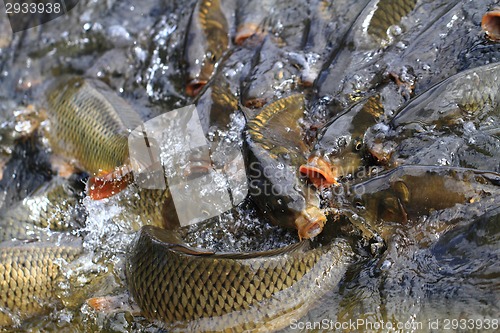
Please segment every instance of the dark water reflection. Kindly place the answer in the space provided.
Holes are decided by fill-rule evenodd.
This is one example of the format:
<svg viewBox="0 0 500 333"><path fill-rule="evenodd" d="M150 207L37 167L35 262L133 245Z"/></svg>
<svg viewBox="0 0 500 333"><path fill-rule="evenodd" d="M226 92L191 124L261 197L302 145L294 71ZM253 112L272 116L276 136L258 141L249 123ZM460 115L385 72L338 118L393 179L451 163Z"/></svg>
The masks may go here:
<svg viewBox="0 0 500 333"><path fill-rule="evenodd" d="M411 237L415 230L401 230L394 236L384 257L378 260L360 261L346 274L345 283L339 292L328 294L319 306L294 326L299 328L284 331L310 331L306 329L300 330L301 325L318 325L314 332L326 332L333 328L348 332L372 331L427 332L439 332L454 328L466 332L484 332L489 325L491 330L497 322L500 304L500 270L498 266L500 251L500 209L493 209L475 220L444 233L429 247L416 243Z"/></svg>
<svg viewBox="0 0 500 333"><path fill-rule="evenodd" d="M62 74L84 74L101 79L136 105L144 118L151 118L167 109L183 106L192 101L185 96L181 56L190 8L194 1L101 1L83 0L68 15L42 26L10 36L3 13L0 17L0 165L11 158L0 184L0 206L4 209L28 196L37 187L52 177L47 156L38 145L26 140L14 147L12 141L20 136L12 119L12 114L36 102L47 81ZM498 198L492 198L488 209L478 205L477 210L490 209L484 212L452 211L447 214L432 214L412 224L382 226L382 233L391 235L387 240L387 249L379 258L360 252L359 260L350 267L338 290L328 292L305 317L292 322L282 332L326 332L335 330L349 332L375 331L380 332L442 332L448 328L466 332L492 332L499 328L500 296L500 213ZM33 319L11 332L157 332L160 328L126 311L107 314L97 313L84 304L78 292L72 291L62 295L76 299L64 301L66 308L56 310L48 316ZM71 274L84 295L89 284L93 295L121 292L126 289L123 266L131 236L122 226L107 226L88 239L87 250L96 254L89 255L81 281ZM448 63L437 70L441 63L436 54L427 54L425 60L440 75L424 77L427 67L419 62L418 74L423 78L421 84L429 85L460 70L498 60L498 46L475 41L473 47L461 53L460 63L450 69ZM468 34L466 41L455 35L451 37L469 46L470 39L477 38L478 32L471 32L472 26L477 28L478 12L488 9L495 1L464 1L463 6L470 5L473 18L457 30ZM110 203L100 206L90 205L89 214L94 214L85 232L108 221L105 214L121 208ZM89 281L104 271L98 292ZM387 55L386 63L398 66L399 56ZM434 35L435 46L430 48L440 49L444 39ZM238 73L240 64L234 64L227 73ZM447 12L444 21L461 19ZM408 49L400 54L418 57ZM451 216L459 216L458 222L450 223ZM374 66L371 57L366 70ZM446 52L454 54L448 46ZM257 235L263 230L259 229L253 235ZM425 35L426 41L433 36Z"/></svg>

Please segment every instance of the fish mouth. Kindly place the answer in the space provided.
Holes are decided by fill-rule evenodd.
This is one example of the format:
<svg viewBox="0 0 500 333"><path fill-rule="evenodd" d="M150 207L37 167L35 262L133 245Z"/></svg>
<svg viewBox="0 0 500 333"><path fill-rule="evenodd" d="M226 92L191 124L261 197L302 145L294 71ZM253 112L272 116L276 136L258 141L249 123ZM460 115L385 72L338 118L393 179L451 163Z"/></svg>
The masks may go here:
<svg viewBox="0 0 500 333"><path fill-rule="evenodd" d="M338 184L337 179L336 181L337 175L336 168L328 161L324 158L319 156L313 156L309 158L307 164L300 165L299 171L304 175L318 188L325 188L334 185Z"/></svg>
<svg viewBox="0 0 500 333"><path fill-rule="evenodd" d="M244 102L244 106L246 107L255 109L256 108L260 108L264 106L267 102L267 99L265 98L253 98L249 99Z"/></svg>
<svg viewBox="0 0 500 333"><path fill-rule="evenodd" d="M186 94L191 97L194 97L199 94L199 93L207 83L207 80L192 80L187 84L186 89Z"/></svg>
<svg viewBox="0 0 500 333"><path fill-rule="evenodd" d="M500 9L496 9L488 12L483 16L481 24L482 29L491 40L496 41L500 41Z"/></svg>
<svg viewBox="0 0 500 333"><path fill-rule="evenodd" d="M112 196L120 192L130 185L134 180L133 174L127 166L124 166L110 173L102 174L96 176L90 177L87 183L86 190L88 196L93 200L101 200Z"/></svg>
<svg viewBox="0 0 500 333"><path fill-rule="evenodd" d="M381 143L376 143L369 147L368 151L371 156L376 159L379 164L388 164L391 158L392 152L393 151L388 151L386 147Z"/></svg>
<svg viewBox="0 0 500 333"><path fill-rule="evenodd" d="M298 234L300 239L309 239L315 237L321 233L326 222L326 216L319 208L315 206L311 206L301 212L299 217L295 220L295 224L298 230Z"/></svg>
<svg viewBox="0 0 500 333"><path fill-rule="evenodd" d="M236 34L234 40L235 44L239 45L241 46L246 40L255 35L260 35L259 30L259 25L258 25L254 23L245 23L238 26ZM258 39L261 40L260 36Z"/></svg>

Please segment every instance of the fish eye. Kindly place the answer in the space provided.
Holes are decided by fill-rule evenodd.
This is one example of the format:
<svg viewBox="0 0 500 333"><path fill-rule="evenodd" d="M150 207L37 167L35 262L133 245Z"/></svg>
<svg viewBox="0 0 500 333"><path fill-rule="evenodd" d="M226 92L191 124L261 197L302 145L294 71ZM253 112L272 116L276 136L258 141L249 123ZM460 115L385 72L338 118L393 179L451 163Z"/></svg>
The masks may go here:
<svg viewBox="0 0 500 333"><path fill-rule="evenodd" d="M215 64L217 62L217 58L215 54L216 53L210 52L208 52L207 55L208 60L213 64Z"/></svg>
<svg viewBox="0 0 500 333"><path fill-rule="evenodd" d="M340 137L337 142L338 146L341 147L345 147L347 145L347 141L345 137Z"/></svg>
<svg viewBox="0 0 500 333"><path fill-rule="evenodd" d="M364 207L363 203L361 199L356 199L354 202L354 206L358 209L364 209Z"/></svg>
<svg viewBox="0 0 500 333"><path fill-rule="evenodd" d="M355 145L354 143L354 148L356 151L360 151L362 149L363 145L362 141L360 140L356 140Z"/></svg>

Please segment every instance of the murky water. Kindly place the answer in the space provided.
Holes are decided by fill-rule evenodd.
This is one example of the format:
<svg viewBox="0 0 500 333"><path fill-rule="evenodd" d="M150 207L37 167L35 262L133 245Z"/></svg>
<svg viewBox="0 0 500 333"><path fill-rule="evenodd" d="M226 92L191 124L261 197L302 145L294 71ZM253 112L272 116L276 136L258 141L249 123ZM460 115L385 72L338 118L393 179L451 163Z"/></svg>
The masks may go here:
<svg viewBox="0 0 500 333"><path fill-rule="evenodd" d="M33 111L44 108L43 95L50 80L68 73L101 79L134 106L145 120L194 102L185 93L185 65L182 55L187 26L195 1L82 0L69 14L44 25L11 35L6 16L0 13L0 168L3 172L0 188L0 214L5 215L10 210L28 211L21 206L24 198L33 196L39 187L54 180L44 139L37 137L24 138L34 122ZM352 243L358 259L349 268L338 288L327 292L304 318L293 320L282 332L372 331L377 332L437 332L451 330L467 332L498 331L500 307L500 215L498 198L493 197L481 203L433 211L407 223L391 223L374 226L385 238L387 249L375 257L346 218L325 229L325 234L339 233ZM348 34L347 22L354 20L346 10L346 1L326 1L323 14L335 18L334 23L310 28L328 32L331 43L323 46L321 38L311 39L304 45L298 35L301 13L292 10L294 5L313 8L314 1L297 1L291 5L278 4L283 11L272 12L273 33L280 38L279 42L307 52L305 57L292 52L276 63L274 50L236 47L221 70L237 91L240 86L240 77L248 74L250 64L270 65L254 54L269 54L274 70L281 66L290 71L262 80L263 84L271 84L273 98L301 88L298 77L306 78L324 68L319 86L305 88L309 104L306 124L320 126L334 114L364 97L367 91L376 90L382 97L385 109L384 117L390 119L409 97L460 71L498 61L499 47L484 40L479 27L482 14L494 5L495 1L418 1L416 15L403 19L402 27L393 27L384 52L370 49L369 43L336 36L335 30ZM138 202L148 194L133 186L116 196L99 201L79 197L80 220L66 232L83 239L83 254L75 261L63 266L61 280L57 282L56 294L59 301L48 315L35 317L3 332L159 332L159 326L148 322L127 304L110 312L98 312L84 302L91 297L118 296L127 293L125 266L129 246L142 224L162 224L151 205L145 209ZM296 233L267 223L247 199L243 204L203 225L194 225L181 231L187 243L220 251L245 251L269 249L296 242ZM441 166L453 164L453 145L462 146L462 136L433 130L401 140L410 147L416 139L421 146L417 154L410 150L406 161L411 164L438 159ZM467 161L490 156L490 171L499 171L498 114L485 120L484 127L464 124L464 136L480 142ZM231 127L222 134L240 141L241 115L236 113ZM66 185L81 193L84 175L74 175ZM380 79L381 73L392 73L398 80ZM421 144L430 138L443 144ZM299 73L297 63L310 71ZM408 37L397 39L404 31ZM438 147L448 146L451 153ZM337 47L342 51L329 53ZM34 200L28 205L40 205ZM329 193L322 195L327 202Z"/></svg>

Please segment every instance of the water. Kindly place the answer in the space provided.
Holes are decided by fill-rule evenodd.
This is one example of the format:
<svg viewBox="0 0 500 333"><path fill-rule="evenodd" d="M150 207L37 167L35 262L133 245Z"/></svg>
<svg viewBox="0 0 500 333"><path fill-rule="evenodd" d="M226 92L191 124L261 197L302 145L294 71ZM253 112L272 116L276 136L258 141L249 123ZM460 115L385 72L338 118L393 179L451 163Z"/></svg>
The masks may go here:
<svg viewBox="0 0 500 333"><path fill-rule="evenodd" d="M138 106L142 116L147 119L192 102L184 94L182 53L185 31L193 2L147 0L138 5L131 1L99 1L83 0L69 14L55 21L13 36L5 32L8 26L4 13L0 13L0 166L11 159L0 183L0 208L5 209L31 195L35 189L52 178L46 146L37 141L14 142L30 124L16 121L14 115L30 107L40 112L44 105L40 96L50 78L65 74L80 74L100 78ZM499 324L500 302L500 236L499 209L494 207L483 214L452 210L430 214L407 225L382 225L380 233L389 235L386 252L375 258L367 251L355 230L344 220L330 223L335 232L351 240L359 259L349 269L336 292L327 292L306 316L292 321L282 332L372 331L377 332L440 332L449 328L468 332L495 331ZM62 305L47 315L28 320L18 328L1 330L8 332L158 332L158 327L141 317L130 303L106 313L95 311L85 301L92 297L127 295L125 268L127 254L136 232L147 218L139 211L132 210L141 194L137 188L132 187L112 198L97 202L86 198L81 201L87 215L83 226L70 232L84 240L84 254L72 263L65 264L57 286ZM404 33L393 27L389 52L357 51L353 63L364 71L347 70L348 90L358 94L378 78L375 72L387 68L409 86L417 85L417 92L462 69L497 60L493 54L485 60L480 55L496 47L480 41L480 32L474 30L481 16L479 7L488 8L489 1L463 1L462 5L446 9L444 16L427 25L442 27L434 34L416 35L427 47L417 50ZM266 223L248 199L240 206L202 225L193 225L181 231L187 244L221 251L247 251L271 249L295 242L296 234ZM433 144L405 159L410 163L450 164L454 156L445 149L457 150L464 138L430 131ZM499 136L494 121L487 120L478 127L465 122L464 129L469 139L490 142ZM410 96L403 96L392 81L381 88L388 119ZM308 120L316 124L331 116L328 109L332 96L319 96L316 109ZM234 114L231 128L216 134L237 142L244 123L241 114ZM283 34L295 45L295 35L287 35L278 13L274 13L276 35ZM223 71L229 79L241 72L245 64L237 63ZM314 51L303 54L310 67L320 60ZM442 62L435 54L453 55L455 63ZM404 141L412 149L423 139L416 136ZM409 18L404 24L425 24L419 18ZM278 90L290 83L284 80L275 86ZM431 3L420 0L422 12ZM465 45L452 46L450 39L458 40ZM380 55L383 65L372 58ZM481 137L482 126L488 138ZM498 146L493 146L493 152L498 154ZM401 58L412 59L405 64Z"/></svg>

